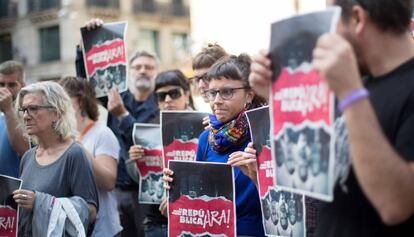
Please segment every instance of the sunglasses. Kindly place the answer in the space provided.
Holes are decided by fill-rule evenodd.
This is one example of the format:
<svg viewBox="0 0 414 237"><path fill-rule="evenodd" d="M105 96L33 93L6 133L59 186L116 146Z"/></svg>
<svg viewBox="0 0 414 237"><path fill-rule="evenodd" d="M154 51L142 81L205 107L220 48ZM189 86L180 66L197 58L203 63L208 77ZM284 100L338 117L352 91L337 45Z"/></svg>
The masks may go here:
<svg viewBox="0 0 414 237"><path fill-rule="evenodd" d="M180 88L176 88L165 92L156 92L155 94L159 102L164 102L165 100L167 95L172 99L174 100L180 98L182 95L181 89Z"/></svg>

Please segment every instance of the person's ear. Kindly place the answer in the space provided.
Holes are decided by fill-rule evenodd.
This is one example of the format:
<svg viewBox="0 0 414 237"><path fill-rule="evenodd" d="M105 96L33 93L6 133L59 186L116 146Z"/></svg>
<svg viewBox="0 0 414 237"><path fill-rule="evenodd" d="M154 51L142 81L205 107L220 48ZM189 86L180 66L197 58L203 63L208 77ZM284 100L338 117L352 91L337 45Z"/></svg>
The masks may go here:
<svg viewBox="0 0 414 237"><path fill-rule="evenodd" d="M352 11L351 16L350 23L352 27L355 34L358 35L362 34L366 27L368 22L368 12L359 5L356 5L352 7Z"/></svg>

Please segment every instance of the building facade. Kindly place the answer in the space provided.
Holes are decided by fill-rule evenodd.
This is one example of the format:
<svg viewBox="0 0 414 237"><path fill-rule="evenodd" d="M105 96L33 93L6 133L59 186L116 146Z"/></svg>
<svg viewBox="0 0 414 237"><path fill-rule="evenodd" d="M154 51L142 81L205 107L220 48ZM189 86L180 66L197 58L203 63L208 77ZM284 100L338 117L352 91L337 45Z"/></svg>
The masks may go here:
<svg viewBox="0 0 414 237"><path fill-rule="evenodd" d="M135 50L142 49L155 53L160 59L162 69L179 68L187 71L190 63L190 33L191 29L189 0L0 0L0 62L12 59L23 62L26 69L26 77L29 83L37 81L58 79L63 76L76 74L74 64L76 46L81 41L80 29L90 18L100 18L107 22L128 21L127 40L128 55L132 55Z"/></svg>

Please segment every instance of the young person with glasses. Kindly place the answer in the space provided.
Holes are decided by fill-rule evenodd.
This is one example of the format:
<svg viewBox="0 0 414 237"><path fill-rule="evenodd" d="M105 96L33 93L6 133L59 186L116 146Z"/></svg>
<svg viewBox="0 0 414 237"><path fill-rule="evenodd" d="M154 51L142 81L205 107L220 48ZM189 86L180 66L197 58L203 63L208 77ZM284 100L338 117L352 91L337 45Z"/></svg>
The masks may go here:
<svg viewBox="0 0 414 237"><path fill-rule="evenodd" d="M229 156L234 152L243 151L250 140L250 133L245 111L265 104L265 100L259 97L251 90L248 82L248 78L250 71L250 59L248 55L243 54L239 56L232 56L224 58L216 62L210 69L207 75L209 82L208 90L205 91L206 98L208 98L213 113L210 117L211 128L205 131L200 135L196 158L197 161L217 162L228 163ZM237 224L237 236L264 236L264 232L262 223L260 202L258 192L255 185L250 178L243 173L238 167L235 167L235 181ZM168 183L173 181L172 171L165 167L164 174L165 188L169 189Z"/></svg>
<svg viewBox="0 0 414 237"><path fill-rule="evenodd" d="M204 93L208 88L208 81L207 74L211 66L220 59L228 55L226 52L220 45L216 44L210 44L204 48L193 58L192 62L192 66L194 73L194 77L190 78L191 83L196 90L194 91L193 95L200 95L194 98L196 103L197 110L199 110L211 112L208 105L209 101Z"/></svg>
<svg viewBox="0 0 414 237"><path fill-rule="evenodd" d="M155 80L155 95L160 110L162 111L169 110L167 111L176 110L194 110L193 104L191 96L190 87L188 80L182 72L178 70L170 70L159 73ZM146 205L144 225L145 237L160 237L167 236L167 227L168 221L166 217L161 214L160 210L160 205ZM135 161L142 158L144 153L143 145L132 145L129 151L129 157L127 168L127 170L133 180L138 181L138 174ZM159 113L158 116L149 123L159 123ZM164 201L162 205L166 205L166 201Z"/></svg>

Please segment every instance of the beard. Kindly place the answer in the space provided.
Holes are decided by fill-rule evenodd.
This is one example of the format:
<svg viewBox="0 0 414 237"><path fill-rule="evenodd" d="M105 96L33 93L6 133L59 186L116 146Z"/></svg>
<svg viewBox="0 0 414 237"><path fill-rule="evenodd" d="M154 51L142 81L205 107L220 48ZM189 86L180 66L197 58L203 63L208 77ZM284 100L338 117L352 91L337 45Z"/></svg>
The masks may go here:
<svg viewBox="0 0 414 237"><path fill-rule="evenodd" d="M152 87L152 83L150 78L146 76L139 76L141 77L137 77L134 81L134 86L136 90L141 91L149 91Z"/></svg>

